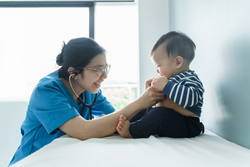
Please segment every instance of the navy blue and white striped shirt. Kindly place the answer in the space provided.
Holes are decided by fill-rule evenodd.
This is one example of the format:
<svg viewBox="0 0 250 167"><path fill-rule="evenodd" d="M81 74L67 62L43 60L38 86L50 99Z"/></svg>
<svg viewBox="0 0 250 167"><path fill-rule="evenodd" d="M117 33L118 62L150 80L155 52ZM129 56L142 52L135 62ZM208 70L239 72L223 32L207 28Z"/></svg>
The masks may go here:
<svg viewBox="0 0 250 167"><path fill-rule="evenodd" d="M195 72L191 70L188 70L188 71L181 73L170 78L169 79L163 90L163 93L169 98L176 103L180 105L199 116L201 115L201 110L203 103L203 96L204 90L202 82L200 80Z"/></svg>

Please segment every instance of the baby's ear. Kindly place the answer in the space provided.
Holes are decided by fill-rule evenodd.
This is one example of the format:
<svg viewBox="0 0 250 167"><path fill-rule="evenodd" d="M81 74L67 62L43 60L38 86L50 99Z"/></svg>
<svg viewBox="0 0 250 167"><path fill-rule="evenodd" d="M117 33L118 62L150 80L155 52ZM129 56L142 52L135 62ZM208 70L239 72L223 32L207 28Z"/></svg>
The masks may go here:
<svg viewBox="0 0 250 167"><path fill-rule="evenodd" d="M179 56L176 56L175 60L176 68L178 69L182 67L184 63L184 61L183 57Z"/></svg>

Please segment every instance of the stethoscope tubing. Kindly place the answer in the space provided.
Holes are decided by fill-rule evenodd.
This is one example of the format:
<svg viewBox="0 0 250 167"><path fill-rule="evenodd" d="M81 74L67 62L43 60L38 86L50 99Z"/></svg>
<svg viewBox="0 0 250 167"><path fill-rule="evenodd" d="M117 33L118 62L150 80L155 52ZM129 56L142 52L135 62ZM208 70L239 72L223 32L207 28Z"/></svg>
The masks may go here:
<svg viewBox="0 0 250 167"><path fill-rule="evenodd" d="M91 121L93 116L92 115L92 108L96 102L98 94L99 93L96 93L95 98L92 104L87 104L84 102L83 101L75 92L73 88L71 83L71 79L72 75L73 75L75 74L71 74L69 77L69 83L72 90L74 94L83 105L89 108L90 115L90 119Z"/></svg>

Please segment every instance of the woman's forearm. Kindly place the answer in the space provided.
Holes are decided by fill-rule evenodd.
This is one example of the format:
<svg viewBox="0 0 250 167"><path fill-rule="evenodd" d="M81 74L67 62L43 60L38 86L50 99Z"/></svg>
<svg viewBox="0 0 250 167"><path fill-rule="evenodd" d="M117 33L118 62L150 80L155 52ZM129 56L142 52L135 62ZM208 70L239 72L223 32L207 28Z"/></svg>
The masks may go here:
<svg viewBox="0 0 250 167"><path fill-rule="evenodd" d="M112 113L100 118L92 120L86 120L79 116L75 117L71 119L61 126L60 125L60 129L72 137L77 138L81 140L85 140L91 138L99 138L107 136L114 133L116 131L116 127L118 123L120 115L124 115L125 116L129 119L131 118L144 108L143 107L138 101L134 101L122 109L118 111Z"/></svg>
<svg viewBox="0 0 250 167"><path fill-rule="evenodd" d="M116 126L117 126L120 115L123 115L127 117L127 119L131 119L134 116L140 111L149 107L150 107L160 101L164 98L164 94L160 92L158 92L151 88L148 88L140 98L133 102L128 105L119 111L115 112L112 113L103 117L93 120L86 120L80 116L75 117L71 119L58 128L60 128L60 129L72 137L84 140L91 138L98 138L106 136L111 134L115 132L116 130Z"/></svg>
<svg viewBox="0 0 250 167"><path fill-rule="evenodd" d="M86 128L86 130L88 129L92 132L85 138L98 138L107 136L115 132L116 130L116 126L117 126L120 115L123 115L127 117L127 119L130 119L140 111L143 109L136 101L131 103L122 109L118 111L112 113L103 117L93 120L87 122L88 124L88 128Z"/></svg>
<svg viewBox="0 0 250 167"><path fill-rule="evenodd" d="M150 91L146 90L145 92L140 98L124 107L124 108L118 111L112 113L103 117L96 119L97 120L88 121L90 127L85 129L92 129L91 132L92 132L89 138L94 137L103 137L111 134L115 132L116 131L116 127L120 116L123 115L129 120L133 118L136 114L142 110L152 106L153 105L164 98L164 94L160 92L154 92L156 91L150 88Z"/></svg>

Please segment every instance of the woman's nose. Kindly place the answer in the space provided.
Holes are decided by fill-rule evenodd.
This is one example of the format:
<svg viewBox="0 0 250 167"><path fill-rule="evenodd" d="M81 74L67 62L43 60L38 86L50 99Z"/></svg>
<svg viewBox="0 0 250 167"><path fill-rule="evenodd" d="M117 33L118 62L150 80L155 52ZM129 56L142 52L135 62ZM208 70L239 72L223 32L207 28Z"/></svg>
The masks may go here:
<svg viewBox="0 0 250 167"><path fill-rule="evenodd" d="M101 77L102 79L106 79L107 77L107 75L105 71Z"/></svg>

